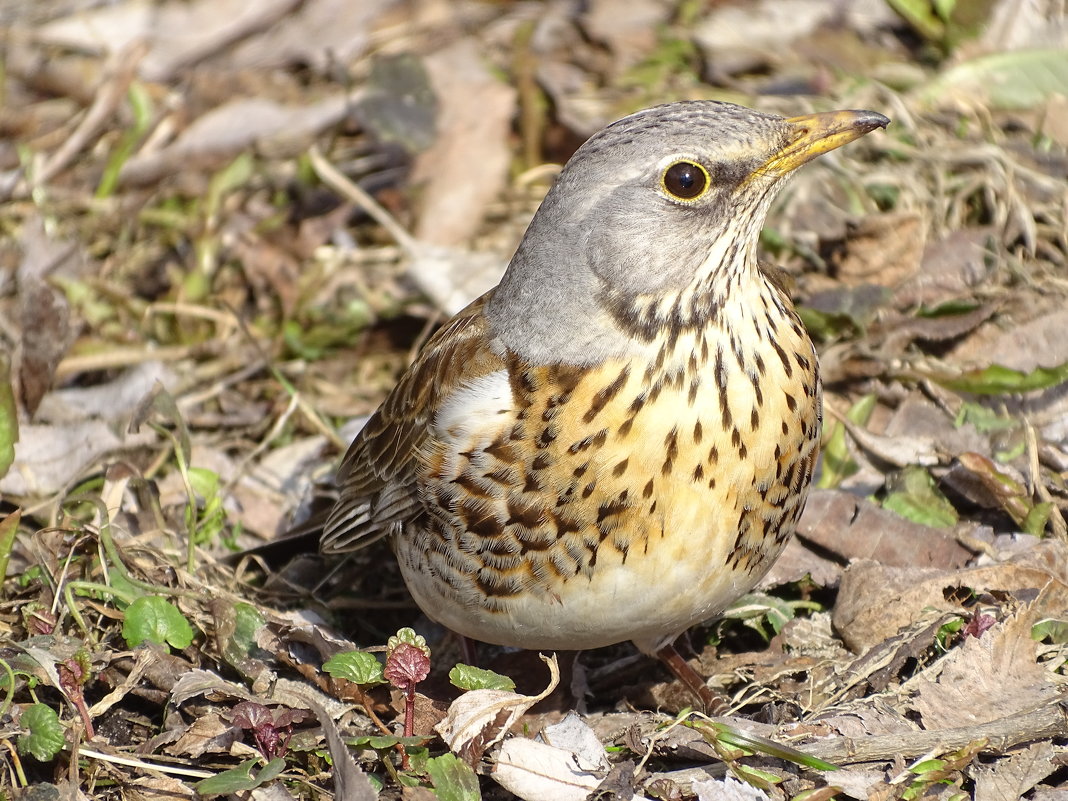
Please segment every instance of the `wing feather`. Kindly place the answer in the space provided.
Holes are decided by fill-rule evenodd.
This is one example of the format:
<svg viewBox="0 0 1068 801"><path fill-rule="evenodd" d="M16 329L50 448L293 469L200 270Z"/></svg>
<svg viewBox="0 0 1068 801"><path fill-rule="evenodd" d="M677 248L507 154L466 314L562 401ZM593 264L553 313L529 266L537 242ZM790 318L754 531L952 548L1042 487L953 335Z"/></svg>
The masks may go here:
<svg viewBox="0 0 1068 801"><path fill-rule="evenodd" d="M419 491L419 454L424 450L434 417L443 402L459 387L504 367L502 360L489 349L488 323L482 312L490 296L488 292L452 318L435 334L352 443L337 473L339 498L324 527L320 545L322 552L335 553L357 550L398 529L402 523L412 521L424 512Z"/></svg>

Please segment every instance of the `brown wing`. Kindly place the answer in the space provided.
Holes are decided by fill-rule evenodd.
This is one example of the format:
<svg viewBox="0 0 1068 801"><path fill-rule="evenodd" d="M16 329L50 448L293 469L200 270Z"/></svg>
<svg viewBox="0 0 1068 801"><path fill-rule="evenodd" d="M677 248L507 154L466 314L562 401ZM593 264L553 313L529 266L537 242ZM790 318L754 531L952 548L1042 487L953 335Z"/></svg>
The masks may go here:
<svg viewBox="0 0 1068 801"><path fill-rule="evenodd" d="M502 368L503 364L487 347L488 325L482 311L491 294L486 293L448 321L430 340L350 446L338 472L339 499L328 517L319 545L324 553L339 553L358 549L391 532L396 525L413 519L423 512L418 485L418 455L426 440L429 428L440 402L462 384Z"/></svg>

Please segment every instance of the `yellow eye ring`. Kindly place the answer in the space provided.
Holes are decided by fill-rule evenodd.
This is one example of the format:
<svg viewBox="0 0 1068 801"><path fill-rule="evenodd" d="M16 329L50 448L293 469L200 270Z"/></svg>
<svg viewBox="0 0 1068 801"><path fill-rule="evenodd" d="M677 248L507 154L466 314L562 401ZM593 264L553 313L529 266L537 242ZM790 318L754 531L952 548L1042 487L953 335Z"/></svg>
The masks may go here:
<svg viewBox="0 0 1068 801"><path fill-rule="evenodd" d="M664 192L672 199L688 203L696 201L706 193L711 185L711 179L706 169L698 163L687 160L680 160L669 165L664 171L661 178L661 186Z"/></svg>

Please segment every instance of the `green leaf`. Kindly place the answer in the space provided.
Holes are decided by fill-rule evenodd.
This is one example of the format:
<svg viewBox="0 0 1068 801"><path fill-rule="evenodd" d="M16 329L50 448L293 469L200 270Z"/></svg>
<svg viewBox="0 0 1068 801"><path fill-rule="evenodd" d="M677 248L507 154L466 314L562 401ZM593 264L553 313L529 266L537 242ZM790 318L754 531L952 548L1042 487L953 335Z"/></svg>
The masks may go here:
<svg viewBox="0 0 1068 801"><path fill-rule="evenodd" d="M123 627L123 634L128 646L132 648L146 641L161 644L167 644L176 649L180 650L189 646L193 638L193 632L189 623L177 608L161 596L144 596L136 600L126 609Z"/></svg>
<svg viewBox="0 0 1068 801"><path fill-rule="evenodd" d="M362 685L380 684L385 682L382 663L372 654L362 651L349 651L336 654L323 665L324 670L333 677L347 680Z"/></svg>
<svg viewBox="0 0 1068 801"><path fill-rule="evenodd" d="M980 305L977 301L964 299L953 299L930 307L922 305L915 311L916 317L928 319L957 316L969 313L977 309Z"/></svg>
<svg viewBox="0 0 1068 801"><path fill-rule="evenodd" d="M969 402L963 402L954 422L955 427L960 427L966 424L971 424L981 433L987 433L1010 430L1020 427L1020 421L977 403Z"/></svg>
<svg viewBox="0 0 1068 801"><path fill-rule="evenodd" d="M226 516L220 489L220 479L217 473L206 468L190 467L187 472L189 481L195 495L202 506L197 512L194 536L194 540L197 545L204 545L215 541L225 528Z"/></svg>
<svg viewBox="0 0 1068 801"><path fill-rule="evenodd" d="M816 486L823 489L835 488L847 477L856 473L859 468L857 464L851 457L849 452L845 426L840 422L835 422L822 455L822 470ZM861 426L866 425L876 404L876 396L870 392L853 404L846 416L852 422Z"/></svg>
<svg viewBox="0 0 1068 801"><path fill-rule="evenodd" d="M19 437L17 412L15 400L10 380L10 364L8 358L5 354L0 354L0 477L4 476L7 472L14 460L15 452L14 447Z"/></svg>
<svg viewBox="0 0 1068 801"><path fill-rule="evenodd" d="M1041 641L1047 639L1053 644L1059 645L1068 642L1068 620L1048 619L1044 619L1033 625L1031 632L1031 638L1036 641Z"/></svg>
<svg viewBox="0 0 1068 801"><path fill-rule="evenodd" d="M241 670L244 663L256 648L256 634L265 623L264 616L253 606L245 602L236 602L232 608L219 611L218 627L220 631L231 630L230 636L226 637L221 649L223 657L227 663Z"/></svg>
<svg viewBox="0 0 1068 801"><path fill-rule="evenodd" d="M403 745L407 748L424 746L429 741L429 737L417 736L405 737L393 735L364 735L345 739L347 743L356 748L369 748L375 750L393 749L398 744Z"/></svg>
<svg viewBox="0 0 1068 801"><path fill-rule="evenodd" d="M933 479L925 469L913 466L903 470L892 482L893 489L883 501L884 508L914 522L933 527L947 528L957 524L958 515L954 507L936 487Z"/></svg>
<svg viewBox="0 0 1068 801"><path fill-rule="evenodd" d="M481 801L478 777L468 765L453 754L448 753L427 761L427 772L436 794L440 801Z"/></svg>
<svg viewBox="0 0 1068 801"><path fill-rule="evenodd" d="M427 645L425 638L417 634L411 627L405 627L398 630L396 635L390 637L387 641L386 649L387 657L402 644L413 646L421 651L429 658L431 654L430 648Z"/></svg>
<svg viewBox="0 0 1068 801"><path fill-rule="evenodd" d="M943 651L948 650L948 645L950 638L966 626L964 619L959 617L951 620L939 627L935 637L937 644Z"/></svg>
<svg viewBox="0 0 1068 801"><path fill-rule="evenodd" d="M515 691L515 684L513 680L506 676L492 671L460 663L450 670L449 677L451 683L462 690L489 689L511 691Z"/></svg>
<svg viewBox="0 0 1068 801"><path fill-rule="evenodd" d="M136 81L130 84L127 95L133 115L134 126L123 134L118 144L110 155L95 194L99 198L109 197L113 194L118 184L119 175L122 167L128 160L142 140L152 122L152 113L153 109L151 95L144 84Z"/></svg>
<svg viewBox="0 0 1068 801"><path fill-rule="evenodd" d="M959 63L924 85L920 100L931 105L951 104L956 98L967 97L970 103L1003 110L1035 108L1045 103L1051 96L1068 94L1068 60L1063 49L1046 49L1018 50L992 53Z"/></svg>
<svg viewBox="0 0 1068 801"><path fill-rule="evenodd" d="M684 724L696 730L710 743L718 742L731 747L738 748L754 753L760 753L789 761L802 766L824 771L839 771L838 766L793 748L757 734L740 729L731 724L698 719Z"/></svg>
<svg viewBox="0 0 1068 801"><path fill-rule="evenodd" d="M1039 537L1043 534L1052 512L1052 504L1048 502L1043 502L1034 505L1028 512L1021 524L1021 527L1024 532Z"/></svg>
<svg viewBox="0 0 1068 801"><path fill-rule="evenodd" d="M257 773L253 773L253 769L259 764L259 759L246 760L236 767L222 772L212 777L202 780L195 785L197 792L202 796L210 796L225 795L252 790L277 777L285 769L285 761L279 757L270 761Z"/></svg>
<svg viewBox="0 0 1068 801"><path fill-rule="evenodd" d="M65 731L55 710L41 702L28 707L21 716L20 725L27 732L18 736L17 747L19 752L32 755L36 759L43 762L51 761L65 745Z"/></svg>
<svg viewBox="0 0 1068 801"><path fill-rule="evenodd" d="M17 509L10 514L0 519L0 585L5 578L11 552L15 542L22 511Z"/></svg>
<svg viewBox="0 0 1068 801"><path fill-rule="evenodd" d="M922 774L942 770L946 767L946 761L941 759L928 759L915 764L907 768L911 772L918 774Z"/></svg>
<svg viewBox="0 0 1068 801"><path fill-rule="evenodd" d="M1040 367L1026 373L995 364L983 369L970 371L954 378L932 377L940 384L956 391L977 394L998 394L1019 393L1048 388L1068 381L1068 362L1053 368Z"/></svg>
<svg viewBox="0 0 1068 801"><path fill-rule="evenodd" d="M821 342L827 342L854 337L862 331L862 327L856 319L845 313L827 312L814 309L804 306L799 306L796 310L809 334L815 339Z"/></svg>
<svg viewBox="0 0 1068 801"><path fill-rule="evenodd" d="M945 37L945 26L943 21L931 6L930 0L887 0L887 4L907 22L916 32L929 41L939 42Z"/></svg>
<svg viewBox="0 0 1068 801"><path fill-rule="evenodd" d="M247 602L237 602L234 606L236 621L235 629L233 635L233 640L243 648L246 652L254 646L256 634L265 624L266 620L257 608Z"/></svg>
<svg viewBox="0 0 1068 801"><path fill-rule="evenodd" d="M756 631L767 641L771 638L764 625L765 621L777 635L785 624L795 617L794 608L789 602L779 598L761 593L750 593L739 598L723 613L722 618L739 620Z"/></svg>

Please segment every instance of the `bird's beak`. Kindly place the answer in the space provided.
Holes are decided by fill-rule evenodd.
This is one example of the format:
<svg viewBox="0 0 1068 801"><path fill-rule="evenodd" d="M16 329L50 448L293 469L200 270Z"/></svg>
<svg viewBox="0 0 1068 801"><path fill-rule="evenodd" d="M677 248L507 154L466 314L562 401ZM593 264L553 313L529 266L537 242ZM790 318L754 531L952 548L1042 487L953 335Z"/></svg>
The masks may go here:
<svg viewBox="0 0 1068 801"><path fill-rule="evenodd" d="M777 175L786 175L816 157L846 144L878 128L885 128L891 121L886 117L873 111L855 110L843 110L791 117L786 120L790 130L787 145L773 155L757 173Z"/></svg>

